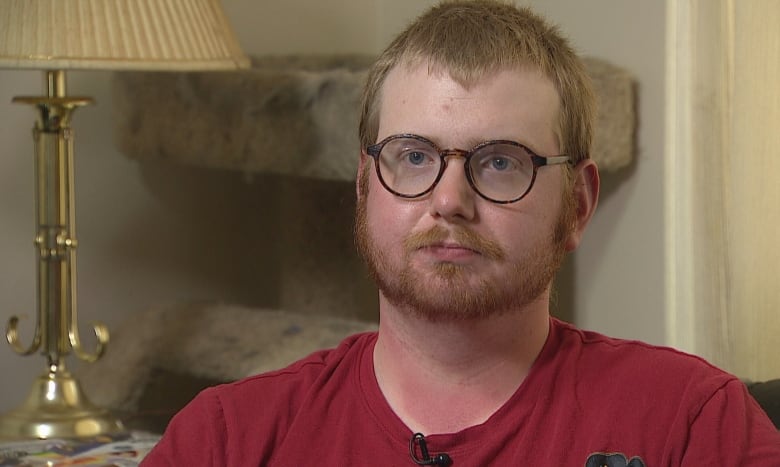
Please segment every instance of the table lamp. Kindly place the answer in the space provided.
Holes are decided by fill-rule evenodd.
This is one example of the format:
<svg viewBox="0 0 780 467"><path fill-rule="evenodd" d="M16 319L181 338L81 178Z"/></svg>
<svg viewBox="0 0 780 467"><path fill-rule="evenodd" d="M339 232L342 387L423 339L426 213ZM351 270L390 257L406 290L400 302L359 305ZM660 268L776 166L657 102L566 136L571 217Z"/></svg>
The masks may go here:
<svg viewBox="0 0 780 467"><path fill-rule="evenodd" d="M79 382L65 367L65 357L72 353L84 361L95 361L101 357L109 341L108 329L99 323L93 325L97 344L94 350L84 350L79 335L76 304L76 248L74 204L73 133L70 123L76 109L92 102L91 98L70 96L66 92L66 69L189 71L225 70L249 67L249 61L242 52L222 10L219 0L0 0L0 68L39 69L43 71L44 95L33 97L16 97L12 101L32 105L38 112L33 130L36 188L37 320L32 341L24 346L18 334L19 318L13 315L7 324L6 337L14 351L22 355L38 353L46 357L46 369L33 383L32 390L22 405L0 417L0 438L11 439L96 436L124 431L122 423L109 412L90 403L82 392Z"/></svg>

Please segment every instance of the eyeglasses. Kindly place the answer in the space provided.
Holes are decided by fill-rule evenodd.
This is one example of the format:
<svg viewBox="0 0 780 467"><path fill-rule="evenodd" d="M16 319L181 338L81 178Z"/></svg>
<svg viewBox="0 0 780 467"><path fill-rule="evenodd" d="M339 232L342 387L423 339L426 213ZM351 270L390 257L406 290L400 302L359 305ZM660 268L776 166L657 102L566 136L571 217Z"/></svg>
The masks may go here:
<svg viewBox="0 0 780 467"><path fill-rule="evenodd" d="M540 167L572 162L566 155L541 157L522 144L508 140L493 140L480 143L470 150L452 149L440 149L431 141L416 134L396 134L388 137L376 144L367 147L364 152L374 159L377 175L384 188L395 195L405 198L417 198L432 191L441 178L447 166L446 156L465 157L464 167L468 183L479 196L494 203L505 204L517 202L530 192Z"/></svg>

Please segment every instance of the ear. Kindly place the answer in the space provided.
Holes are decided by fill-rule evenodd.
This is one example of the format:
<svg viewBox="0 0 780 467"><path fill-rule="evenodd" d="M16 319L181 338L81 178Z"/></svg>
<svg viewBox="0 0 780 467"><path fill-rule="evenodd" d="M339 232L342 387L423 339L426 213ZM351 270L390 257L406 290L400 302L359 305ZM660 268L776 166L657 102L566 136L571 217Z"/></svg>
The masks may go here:
<svg viewBox="0 0 780 467"><path fill-rule="evenodd" d="M572 230L566 243L566 247L567 251L572 251L576 249L580 243L585 230L591 219L595 211L598 201L600 186L600 179L598 169L596 163L590 159L580 161L574 169L574 179L573 194L575 207L576 211L574 216Z"/></svg>

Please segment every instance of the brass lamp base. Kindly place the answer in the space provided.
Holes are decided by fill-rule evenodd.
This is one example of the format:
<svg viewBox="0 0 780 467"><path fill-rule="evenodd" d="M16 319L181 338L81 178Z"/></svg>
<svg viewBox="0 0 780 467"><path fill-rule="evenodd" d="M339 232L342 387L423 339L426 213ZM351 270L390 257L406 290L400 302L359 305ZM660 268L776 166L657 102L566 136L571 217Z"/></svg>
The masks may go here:
<svg viewBox="0 0 780 467"><path fill-rule="evenodd" d="M122 423L107 411L93 406L85 397L77 380L72 377L69 372L59 369L39 376L34 382L31 392L25 402L16 409L0 416L0 439L39 439L89 437L107 434L115 434L125 431Z"/></svg>

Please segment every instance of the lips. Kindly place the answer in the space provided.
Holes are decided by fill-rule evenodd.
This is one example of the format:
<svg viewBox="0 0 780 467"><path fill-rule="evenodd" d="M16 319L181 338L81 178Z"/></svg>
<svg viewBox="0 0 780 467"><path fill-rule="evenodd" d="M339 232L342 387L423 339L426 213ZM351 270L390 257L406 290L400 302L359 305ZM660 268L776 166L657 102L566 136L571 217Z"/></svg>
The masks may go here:
<svg viewBox="0 0 780 467"><path fill-rule="evenodd" d="M504 258L504 252L499 245L470 230L463 228L454 229L451 231L440 226L435 226L427 231L409 235L404 242L404 246L407 252L424 250L436 255L453 258L464 258L469 256L478 255L493 259L500 259Z"/></svg>
<svg viewBox="0 0 780 467"><path fill-rule="evenodd" d="M465 259L477 255L482 256L482 252L475 248L459 244L449 243L444 244L440 243L435 243L428 245L422 246L416 250L418 250L432 255L441 260L450 260Z"/></svg>
<svg viewBox="0 0 780 467"><path fill-rule="evenodd" d="M466 245L458 243L452 242L437 242L426 245L421 245L418 249L446 250L461 251L469 251L478 254L482 254L478 247L470 245Z"/></svg>

